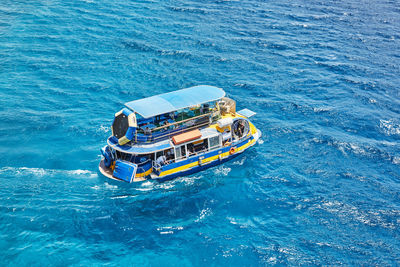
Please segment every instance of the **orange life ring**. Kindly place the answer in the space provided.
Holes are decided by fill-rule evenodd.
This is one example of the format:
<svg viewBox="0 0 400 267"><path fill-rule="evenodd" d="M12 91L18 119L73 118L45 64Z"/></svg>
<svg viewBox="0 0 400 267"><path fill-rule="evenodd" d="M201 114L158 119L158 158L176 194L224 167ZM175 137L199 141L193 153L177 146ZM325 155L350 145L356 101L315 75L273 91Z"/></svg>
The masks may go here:
<svg viewBox="0 0 400 267"><path fill-rule="evenodd" d="M112 161L111 166L110 165L111 170L114 170L115 168L116 161Z"/></svg>
<svg viewBox="0 0 400 267"><path fill-rule="evenodd" d="M235 153L236 151L237 150L233 147L231 147L229 151L229 152L231 155Z"/></svg>

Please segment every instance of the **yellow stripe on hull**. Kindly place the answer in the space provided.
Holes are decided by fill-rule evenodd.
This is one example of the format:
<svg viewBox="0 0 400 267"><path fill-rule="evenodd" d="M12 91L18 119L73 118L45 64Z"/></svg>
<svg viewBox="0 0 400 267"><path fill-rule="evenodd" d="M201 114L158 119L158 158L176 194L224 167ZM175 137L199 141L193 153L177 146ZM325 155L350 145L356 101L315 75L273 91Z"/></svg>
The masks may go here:
<svg viewBox="0 0 400 267"><path fill-rule="evenodd" d="M159 177L161 177L179 172L184 171L188 169L199 165L199 161L197 161L181 166L177 167L173 169L167 170L160 173ZM219 159L220 157L225 158L230 156L231 155L229 151L224 153L223 153L213 156L201 160L202 165L203 164L208 163ZM235 154L245 150L247 148L252 145L257 141L254 138L250 140L245 144L237 148Z"/></svg>
<svg viewBox="0 0 400 267"><path fill-rule="evenodd" d="M136 178L141 177L145 177L149 175L150 175L151 171L152 173L152 168L149 169L149 170L143 173L136 174L135 177Z"/></svg>

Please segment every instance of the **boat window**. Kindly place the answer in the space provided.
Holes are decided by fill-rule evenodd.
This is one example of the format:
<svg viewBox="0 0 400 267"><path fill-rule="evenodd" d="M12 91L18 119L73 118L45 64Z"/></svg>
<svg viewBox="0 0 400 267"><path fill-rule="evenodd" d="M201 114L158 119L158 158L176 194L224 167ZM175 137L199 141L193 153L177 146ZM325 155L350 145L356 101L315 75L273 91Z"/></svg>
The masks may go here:
<svg viewBox="0 0 400 267"><path fill-rule="evenodd" d="M156 165L158 165L160 166L168 164L174 160L174 151L172 147L171 149L163 150L165 151L160 151L156 152L156 158L155 156Z"/></svg>
<svg viewBox="0 0 400 267"><path fill-rule="evenodd" d="M156 153L155 159L156 157L156 159L159 158L159 157L164 155L163 151L159 151L157 152Z"/></svg>
<svg viewBox="0 0 400 267"><path fill-rule="evenodd" d="M186 156L186 150L185 145L183 145L179 147L176 147L176 159L179 159Z"/></svg>
<svg viewBox="0 0 400 267"><path fill-rule="evenodd" d="M129 161L133 162L135 159L135 155L133 154L126 153L118 151L116 151L116 158L122 160Z"/></svg>
<svg viewBox="0 0 400 267"><path fill-rule="evenodd" d="M148 161L150 157L150 155L137 155L133 157L131 161L132 162L140 165Z"/></svg>
<svg viewBox="0 0 400 267"><path fill-rule="evenodd" d="M166 156L168 160L169 159L171 159L172 158L173 160L174 154L173 148L170 149L164 150L165 151L160 151L156 152L156 158L160 157L161 156Z"/></svg>
<svg viewBox="0 0 400 267"><path fill-rule="evenodd" d="M233 132L235 139L240 139L246 136L249 132L249 125L248 121L243 119L235 120L232 126Z"/></svg>
<svg viewBox="0 0 400 267"><path fill-rule="evenodd" d="M188 155L190 156L193 155L204 152L208 150L208 139L204 139L206 140L202 140L187 144Z"/></svg>
<svg viewBox="0 0 400 267"><path fill-rule="evenodd" d="M219 135L209 138L209 148L212 149L216 147L219 147L220 145L220 136Z"/></svg>
<svg viewBox="0 0 400 267"><path fill-rule="evenodd" d="M169 161L174 160L175 156L174 155L174 151L172 147L171 149L165 150L165 154L167 161Z"/></svg>

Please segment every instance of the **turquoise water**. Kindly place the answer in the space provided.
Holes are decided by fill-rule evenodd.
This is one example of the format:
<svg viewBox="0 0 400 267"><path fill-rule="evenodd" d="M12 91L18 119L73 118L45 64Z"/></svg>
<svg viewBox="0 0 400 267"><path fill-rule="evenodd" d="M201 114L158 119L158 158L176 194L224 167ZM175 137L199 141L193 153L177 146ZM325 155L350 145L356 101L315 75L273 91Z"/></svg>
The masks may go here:
<svg viewBox="0 0 400 267"><path fill-rule="evenodd" d="M400 265L400 56L400 4L396 1L300 1L127 1L16 1L2 0L0 6L0 260L3 265L116 265L213 266L296 265ZM114 114L125 102L199 84L208 84L224 88L228 95L238 101L238 109L248 107L258 113L252 121L263 133L262 141L235 160L197 174L163 183L149 181L135 185L109 181L97 172L100 149L105 143Z"/></svg>

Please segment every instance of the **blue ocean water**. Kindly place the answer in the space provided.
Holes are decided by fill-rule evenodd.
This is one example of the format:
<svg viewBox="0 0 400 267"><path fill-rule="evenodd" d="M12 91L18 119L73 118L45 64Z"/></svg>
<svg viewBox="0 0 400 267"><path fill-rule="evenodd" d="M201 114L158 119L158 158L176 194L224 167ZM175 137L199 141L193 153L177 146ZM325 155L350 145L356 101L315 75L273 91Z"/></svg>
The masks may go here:
<svg viewBox="0 0 400 267"><path fill-rule="evenodd" d="M110 1L48 1L2 0L0 6L0 265L134 265L193 266L322 265L400 265L400 5L398 1L356 0L208 1ZM99 150L105 143L113 116L125 102L199 84L208 84L224 88L228 95L238 101L238 108L249 108L258 113L252 121L263 133L262 140L242 156L223 165L186 177L163 183L149 181L138 184L118 183L103 177L97 171L100 154Z"/></svg>

